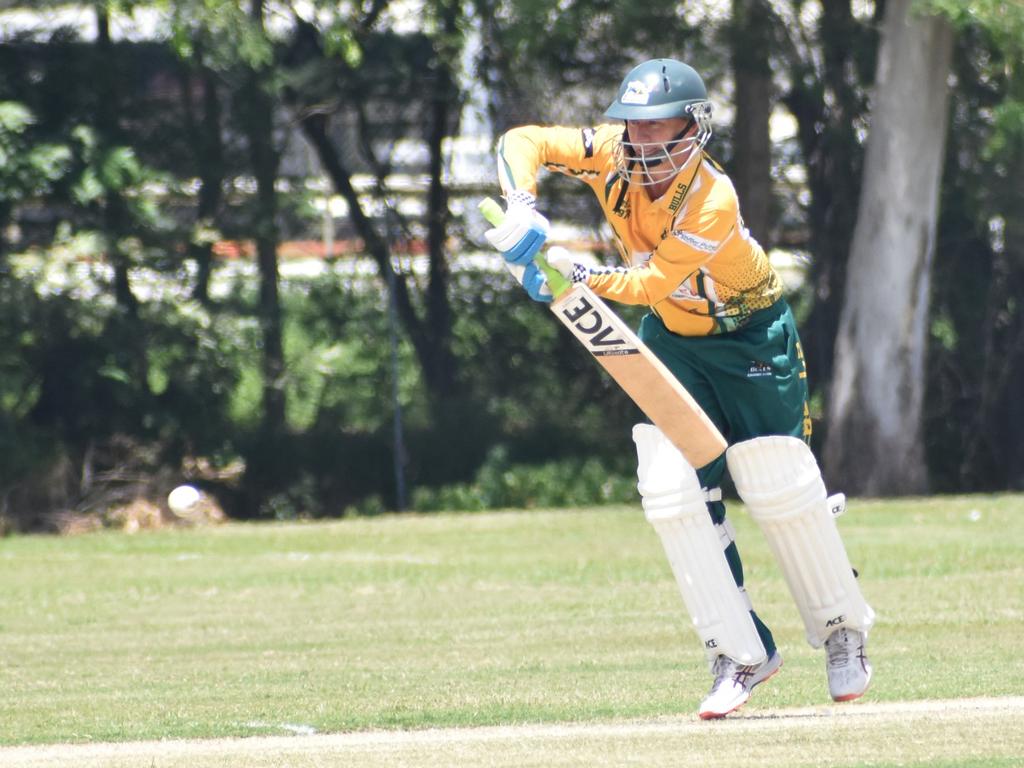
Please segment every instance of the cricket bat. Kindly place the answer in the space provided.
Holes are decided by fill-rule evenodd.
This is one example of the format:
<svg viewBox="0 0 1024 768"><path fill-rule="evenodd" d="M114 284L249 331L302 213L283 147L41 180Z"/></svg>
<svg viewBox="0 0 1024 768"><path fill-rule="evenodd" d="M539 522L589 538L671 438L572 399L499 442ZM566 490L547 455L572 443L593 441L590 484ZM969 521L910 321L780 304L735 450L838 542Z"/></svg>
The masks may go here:
<svg viewBox="0 0 1024 768"><path fill-rule="evenodd" d="M534 261L544 273L554 298L549 308L643 412L681 452L693 467L700 468L721 455L728 445L724 437L699 405L667 368L620 318L584 283L572 283L548 263L542 254L538 254ZM482 214L495 227L504 219L504 211L495 200L488 198L478 203Z"/></svg>

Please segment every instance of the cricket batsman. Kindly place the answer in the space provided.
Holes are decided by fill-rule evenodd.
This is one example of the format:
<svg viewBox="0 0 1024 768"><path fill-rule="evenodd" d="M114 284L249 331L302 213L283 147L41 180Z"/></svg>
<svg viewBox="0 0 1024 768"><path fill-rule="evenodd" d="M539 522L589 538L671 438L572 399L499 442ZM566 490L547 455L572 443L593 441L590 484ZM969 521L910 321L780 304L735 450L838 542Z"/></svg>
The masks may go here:
<svg viewBox="0 0 1024 768"><path fill-rule="evenodd" d="M655 425L639 424L632 430L638 456L638 487L646 517L660 538L685 605L704 647L714 682L698 709L702 719L721 718L745 704L754 688L777 672L783 663L769 628L753 609L745 590L742 564L719 487L726 470L773 551L804 623L808 643L824 650L829 691L835 701L855 700L867 691L872 672L864 646L875 615L861 594L834 519L845 503L840 494L830 498L808 444L811 432L805 367L795 321L764 250L745 228L732 182L704 149L712 133L712 106L701 78L690 66L669 58L640 63L626 75L604 116L614 121L592 127L517 127L504 134L498 143L498 179L507 205L505 219L486 235L534 301L552 301L546 279L533 261L547 238L548 222L535 208L536 178L541 167L579 179L593 190L611 227L622 264L614 267L590 267L548 254L549 261L572 282L584 281L601 298L649 307L637 334L698 402L731 446L705 466L693 467Z"/></svg>

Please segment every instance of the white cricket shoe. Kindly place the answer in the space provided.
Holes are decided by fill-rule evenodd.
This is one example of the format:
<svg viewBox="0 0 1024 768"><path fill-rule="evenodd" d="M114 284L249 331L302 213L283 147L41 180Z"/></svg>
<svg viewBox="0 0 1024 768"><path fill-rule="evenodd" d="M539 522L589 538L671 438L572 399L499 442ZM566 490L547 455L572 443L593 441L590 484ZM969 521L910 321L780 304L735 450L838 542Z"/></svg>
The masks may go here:
<svg viewBox="0 0 1024 768"><path fill-rule="evenodd" d="M831 634L825 642L826 658L826 666L830 693L834 701L841 702L854 700L863 695L869 686L872 674L872 668L865 654L866 633L860 631L846 628L840 628Z"/></svg>
<svg viewBox="0 0 1024 768"><path fill-rule="evenodd" d="M704 719L721 718L734 711L744 704L749 698L753 688L776 673L782 665L782 658L777 649L770 658L758 665L741 665L723 654L718 657L713 668L715 680L709 693L702 702L699 709L699 718Z"/></svg>

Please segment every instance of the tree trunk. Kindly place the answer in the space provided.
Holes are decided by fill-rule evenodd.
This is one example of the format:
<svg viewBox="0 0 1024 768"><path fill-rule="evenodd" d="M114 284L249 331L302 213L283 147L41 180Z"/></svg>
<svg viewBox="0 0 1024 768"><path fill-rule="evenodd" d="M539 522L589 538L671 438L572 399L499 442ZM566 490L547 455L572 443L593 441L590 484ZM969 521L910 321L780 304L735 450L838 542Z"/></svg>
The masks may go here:
<svg viewBox="0 0 1024 768"><path fill-rule="evenodd" d="M444 139L450 135L457 136L458 119L452 120L453 110L457 116L461 108L450 62L457 59L456 52L449 50L437 57L427 139L430 155L428 172L430 178L427 196L427 243L429 259L429 282L426 289L428 337L432 340L429 360L424 360L425 376L431 383L432 395L442 400L453 396L456 384L456 366L452 350L452 313L448 293L451 274L447 254L448 225L451 217L449 209L449 193L444 178ZM444 39L457 39L458 2L449 2L441 7Z"/></svg>
<svg viewBox="0 0 1024 768"><path fill-rule="evenodd" d="M421 320L414 305L407 280L403 274L394 272L389 243L362 209L358 194L353 186L350 172L344 165L327 132L327 117L321 113L309 112L300 117L300 126L315 150L321 166L330 179L335 190L346 199L354 228L362 239L366 251L373 259L386 282L394 287L397 314L403 329L409 337L424 375L424 382L433 399L444 394L444 383L433 376L439 369L434 363L437 358L437 338L431 334L428 325ZM448 345L451 339L444 339L443 343ZM390 282L388 272L394 279ZM444 297L447 302L447 292Z"/></svg>
<svg viewBox="0 0 1024 768"><path fill-rule="evenodd" d="M930 282L947 123L948 84L953 46L953 30L943 18L916 16L912 11L913 0L888 0L878 58L871 132L867 146L863 181L835 349L835 368L828 411L830 426L823 459L831 484L861 496L920 493L928 486L922 439L922 412Z"/></svg>
<svg viewBox="0 0 1024 768"><path fill-rule="evenodd" d="M204 57L202 41L194 41L196 68L181 72L185 125L196 153L200 185L195 216L197 228L206 230L213 226L221 207L223 196L222 187L226 170L221 124L222 110L215 72L203 63ZM196 262L197 272L192 292L193 297L205 305L210 303L209 285L212 273L213 245L202 233L195 233L189 245L189 256ZM201 113L197 115L193 89L197 82L201 89ZM201 234L201 239L197 239L196 234Z"/></svg>
<svg viewBox="0 0 1024 768"><path fill-rule="evenodd" d="M274 115L273 101L265 89L269 79L266 67L250 71L244 93L246 126L251 164L257 185L256 202L253 222L260 282L258 315L263 346L262 370L263 378L262 420L265 432L270 435L283 434L285 422L284 360L281 309L279 295L277 201L275 186L280 158L274 143L273 127ZM262 29L263 17L263 0L253 0L251 13L254 20Z"/></svg>
<svg viewBox="0 0 1024 768"><path fill-rule="evenodd" d="M826 2L817 25L821 54L820 64L799 40L790 40L789 88L784 101L798 122L798 138L808 171L808 185L811 195L807 216L809 228L809 249L813 256L809 280L813 294L811 313L801 326L802 344L807 357L808 381L813 391L827 387L832 378L833 358L841 297L845 288L846 270L856 213L863 153L856 136L855 124L863 118L858 60L873 43L873 32L865 32L853 15L848 2ZM778 20L777 25L786 30L785 22Z"/></svg>
<svg viewBox="0 0 1024 768"><path fill-rule="evenodd" d="M459 1L437 6L444 29L436 46L437 60L432 68L436 76L433 91L424 97L430 103L423 135L430 151L429 186L427 194L427 240L429 255L429 279L424 288L425 311L419 310L414 294L417 284L395 269L388 233L363 210L363 204L352 182L352 175L330 133L331 110L322 108L319 95L292 88L285 91L290 104L297 112L299 125L335 190L348 204L351 224L363 242L363 248L376 264L383 283L391 288L398 319L414 349L431 402L436 405L454 396L458 379L455 358L452 352L452 312L449 295L450 272L446 249L450 214L444 176L442 148L453 122L452 110L459 110L460 95L451 73L452 53L444 48L457 38L461 9ZM294 67L309 66L324 55L319 33L309 25L298 25L303 37L294 44L289 63ZM376 165L370 145L370 128L360 117L357 124L363 133L364 152ZM375 166L374 171L382 182L387 169ZM377 13L371 8L366 18L373 18Z"/></svg>
<svg viewBox="0 0 1024 768"><path fill-rule="evenodd" d="M736 187L745 224L754 237L767 248L771 241L771 145L769 129L773 88L768 43L765 31L771 20L763 0L733 0L732 66L735 80L734 158L731 176Z"/></svg>
<svg viewBox="0 0 1024 768"><path fill-rule="evenodd" d="M95 120L101 146L112 147L119 143L119 131L117 121L119 99L115 80L116 76L114 56L110 30L109 12L106 4L98 4L94 7L97 25L96 51L97 55L97 110ZM114 271L114 292L117 305L125 309L132 317L138 313L138 301L133 293L130 282L130 256L125 253L121 245L121 237L128 228L128 213L120 190L107 189L103 209L103 236L106 243L107 254Z"/></svg>

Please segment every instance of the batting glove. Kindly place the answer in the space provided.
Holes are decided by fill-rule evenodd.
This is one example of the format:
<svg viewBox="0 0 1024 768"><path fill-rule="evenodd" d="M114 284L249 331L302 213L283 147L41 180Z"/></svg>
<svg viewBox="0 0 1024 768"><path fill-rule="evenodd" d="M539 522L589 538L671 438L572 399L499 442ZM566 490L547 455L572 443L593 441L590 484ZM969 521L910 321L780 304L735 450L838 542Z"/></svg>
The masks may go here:
<svg viewBox="0 0 1024 768"><path fill-rule="evenodd" d="M532 300L544 303L549 303L554 299L545 274L537 267L536 262L532 261L524 266L506 262L506 268L524 288ZM574 262L566 249L558 246L552 246L547 250L546 257L548 264L556 269L572 282L582 281L587 270L585 266Z"/></svg>
<svg viewBox="0 0 1024 768"><path fill-rule="evenodd" d="M549 265L555 268L568 280L573 283L584 282L588 279L590 271L586 265L573 261L571 254L566 248L559 246L550 246L546 253L546 259Z"/></svg>
<svg viewBox="0 0 1024 768"><path fill-rule="evenodd" d="M550 303L553 299L553 295L547 283L546 277L532 260L526 266L506 262L506 268L524 288L531 299L544 303Z"/></svg>
<svg viewBox="0 0 1024 768"><path fill-rule="evenodd" d="M510 196L511 200L502 223L498 226L488 230L484 234L489 243L500 252L509 264L527 266L546 241L550 227L546 218L534 210L532 194L522 193Z"/></svg>

